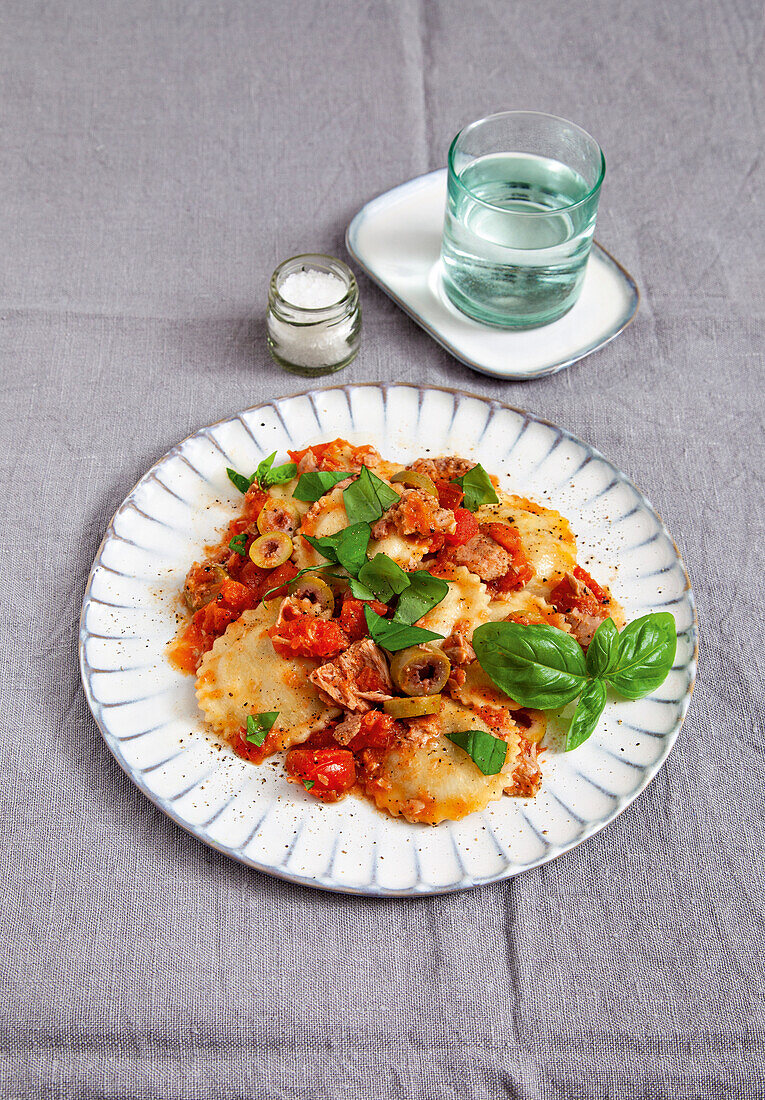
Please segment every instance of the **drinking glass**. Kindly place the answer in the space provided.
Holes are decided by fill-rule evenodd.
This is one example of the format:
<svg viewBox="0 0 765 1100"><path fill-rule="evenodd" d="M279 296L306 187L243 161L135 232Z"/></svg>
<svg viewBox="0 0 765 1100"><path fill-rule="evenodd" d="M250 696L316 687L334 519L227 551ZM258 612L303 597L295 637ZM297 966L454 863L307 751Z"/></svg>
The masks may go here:
<svg viewBox="0 0 765 1100"><path fill-rule="evenodd" d="M605 158L597 142L579 126L555 116L533 112L512 111L495 114L470 124L456 135L449 150L447 200L441 253L443 283L446 294L458 309L479 321L508 328L529 328L551 323L570 309L579 296L595 227L599 196L605 173Z"/></svg>

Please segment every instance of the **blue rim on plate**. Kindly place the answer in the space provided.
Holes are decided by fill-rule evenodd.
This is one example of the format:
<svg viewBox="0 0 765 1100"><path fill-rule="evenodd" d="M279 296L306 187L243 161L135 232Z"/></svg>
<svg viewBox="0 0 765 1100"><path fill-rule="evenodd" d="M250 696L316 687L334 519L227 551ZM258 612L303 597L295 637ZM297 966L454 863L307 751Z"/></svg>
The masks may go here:
<svg viewBox="0 0 765 1100"><path fill-rule="evenodd" d="M460 313L445 296L433 265L439 249L447 169L438 169L401 184L367 202L353 218L346 230L346 247L351 257L382 290L447 352L472 369L492 377L518 381L544 377L570 366L603 347L627 328L639 308L640 293L633 277L598 241L593 242L591 260L603 269L601 274L619 286L622 300L609 315L599 320L588 310L585 319L583 305L589 293L586 281L579 300L567 315L552 324L529 330L503 330L480 323ZM377 249L363 242L364 233L377 221L400 217L399 211L430 193L433 197L421 208L431 217L426 237L431 257L423 259L413 278L410 270L405 278ZM481 356L482 337L501 342L511 364L516 357L523 358L530 340L538 342L541 333L547 338L561 333L564 323L568 329L576 328L589 333L582 341L572 334L559 339L569 349L551 355L550 361L534 368L500 366ZM414 301L416 286L423 290L429 284L424 307L416 308ZM404 234L397 257L410 259ZM422 249L422 237L416 247ZM451 336L444 330L451 327Z"/></svg>
<svg viewBox="0 0 765 1100"><path fill-rule="evenodd" d="M693 689L697 653L697 622L691 586L676 547L646 498L600 452L543 419L482 397L437 387L369 384L333 387L268 402L193 433L156 463L130 492L108 526L87 583L80 624L80 663L86 699L107 745L126 775L171 819L202 842L248 866L299 884L365 896L419 896L450 892L501 880L549 861L595 834L633 801L661 767L677 737ZM231 514L233 497L225 465L248 469L269 452L341 435L376 444L386 455L415 457L426 424L433 451L463 450L510 480L509 489L538 496L544 484L552 492L545 502L566 511L586 550L608 569L617 561L618 593L630 618L661 608L672 610L678 623L678 659L667 683L645 701L608 703L602 726L576 753L552 755L545 766L543 788L535 800L503 799L461 821L429 828L390 818L355 797L327 807L285 782L279 768L248 765L204 731L193 694L193 681L170 668L164 649L175 631L178 593L188 564Z"/></svg>

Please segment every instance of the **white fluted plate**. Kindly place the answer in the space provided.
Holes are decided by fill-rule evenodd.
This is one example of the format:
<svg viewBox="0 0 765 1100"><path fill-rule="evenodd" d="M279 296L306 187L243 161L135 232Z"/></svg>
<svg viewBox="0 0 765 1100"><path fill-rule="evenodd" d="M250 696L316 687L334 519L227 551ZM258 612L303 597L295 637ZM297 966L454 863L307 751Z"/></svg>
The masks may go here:
<svg viewBox="0 0 765 1100"><path fill-rule="evenodd" d="M80 635L81 670L87 700L108 747L129 777L168 816L203 842L259 870L305 885L365 895L421 895L457 890L505 878L555 858L595 833L629 805L658 771L675 741L689 703L696 667L696 616L689 581L675 545L646 498L598 451L553 425L500 403L448 390L403 386L355 385L284 398L244 412L198 432L175 447L142 478L113 517L95 560L84 599ZM166 660L166 646L176 631L179 592L188 566L227 521L242 500L227 480L226 465L249 473L265 455L336 437L374 444L385 457L407 461L425 453L457 453L477 460L500 477L504 487L558 509L570 520L579 541L579 560L611 586L630 619L654 610L670 610L678 626L677 659L668 679L651 697L633 703L611 697L595 735L574 753L545 753L543 788L534 800L506 798L460 821L431 827L388 818L356 796L325 806L285 779L280 757L254 767L205 732L196 704L193 679L176 672Z"/></svg>
<svg viewBox="0 0 765 1100"><path fill-rule="evenodd" d="M354 217L345 233L348 251L374 282L453 356L480 373L508 380L528 380L555 373L603 347L623 331L635 316L639 302L639 293L633 277L597 242L593 243L579 298L566 315L547 325L527 330L512 330L481 323L460 312L447 297L442 285L440 252L446 197L447 169L440 169L401 184L367 203Z"/></svg>

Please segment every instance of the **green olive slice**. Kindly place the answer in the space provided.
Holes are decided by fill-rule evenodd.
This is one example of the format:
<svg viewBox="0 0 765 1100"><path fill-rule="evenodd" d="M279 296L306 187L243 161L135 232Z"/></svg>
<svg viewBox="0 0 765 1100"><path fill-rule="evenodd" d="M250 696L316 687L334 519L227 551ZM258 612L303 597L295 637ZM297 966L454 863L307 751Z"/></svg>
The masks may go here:
<svg viewBox="0 0 765 1100"><path fill-rule="evenodd" d="M298 598L308 600L312 604L317 615L327 614L331 616L334 609L335 598L331 587L321 577L309 574L297 579L291 588L292 594Z"/></svg>
<svg viewBox="0 0 765 1100"><path fill-rule="evenodd" d="M397 473L390 479L392 483L398 483L410 488L419 489L437 498L438 498L438 492L432 479L425 474L414 470L405 469Z"/></svg>
<svg viewBox="0 0 765 1100"><path fill-rule="evenodd" d="M422 645L413 647L397 652L391 659L390 669L393 683L407 695L419 697L438 694L446 684L451 671L450 662L443 652L435 646Z"/></svg>
<svg viewBox="0 0 765 1100"><path fill-rule="evenodd" d="M293 551L293 541L287 533L275 531L262 535L253 542L249 549L249 555L252 562L260 568L272 569L288 561Z"/></svg>
<svg viewBox="0 0 765 1100"><path fill-rule="evenodd" d="M299 511L292 501L284 499L269 497L263 506L258 516L257 527L261 534L265 534L276 531L280 531L292 536L300 524L301 519Z"/></svg>
<svg viewBox="0 0 765 1100"><path fill-rule="evenodd" d="M383 710L395 719L413 718L421 716L439 713L441 708L441 695L431 695L417 698L394 698L383 702Z"/></svg>

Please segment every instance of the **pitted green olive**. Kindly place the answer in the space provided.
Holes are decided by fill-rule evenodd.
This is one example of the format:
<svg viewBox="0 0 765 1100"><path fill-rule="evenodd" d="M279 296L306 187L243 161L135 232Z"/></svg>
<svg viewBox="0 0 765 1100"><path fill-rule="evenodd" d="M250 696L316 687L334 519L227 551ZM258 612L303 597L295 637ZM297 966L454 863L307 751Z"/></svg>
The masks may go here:
<svg viewBox="0 0 765 1100"><path fill-rule="evenodd" d="M319 576L308 574L297 579L291 589L291 594L298 598L308 600L313 606L317 615L330 617L334 610L334 595L331 587Z"/></svg>
<svg viewBox="0 0 765 1100"><path fill-rule="evenodd" d="M268 497L258 516L257 523L258 530L263 534L279 531L292 536L300 524L301 517L297 508L291 501Z"/></svg>
<svg viewBox="0 0 765 1100"><path fill-rule="evenodd" d="M438 498L438 492L432 479L425 474L419 472L414 470L402 470L391 477L391 483L398 483L403 485L408 488L413 488L422 490L437 498Z"/></svg>
<svg viewBox="0 0 765 1100"><path fill-rule="evenodd" d="M262 535L253 542L249 549L249 555L252 562L260 568L272 569L288 561L293 551L292 539L284 532L275 531Z"/></svg>
<svg viewBox="0 0 765 1100"><path fill-rule="evenodd" d="M412 718L439 713L441 709L441 695L431 695L415 698L395 698L387 700L383 703L383 710L392 717L398 719Z"/></svg>
<svg viewBox="0 0 765 1100"><path fill-rule="evenodd" d="M417 697L437 694L446 685L451 669L450 662L441 650L434 646L422 645L408 648L397 653L391 658L391 676L394 684L407 695Z"/></svg>
<svg viewBox="0 0 765 1100"><path fill-rule="evenodd" d="M220 564L215 563L202 566L195 564L190 571L185 584L183 594L186 605L192 612L196 612L209 603L216 597L223 581L229 578L227 570Z"/></svg>

